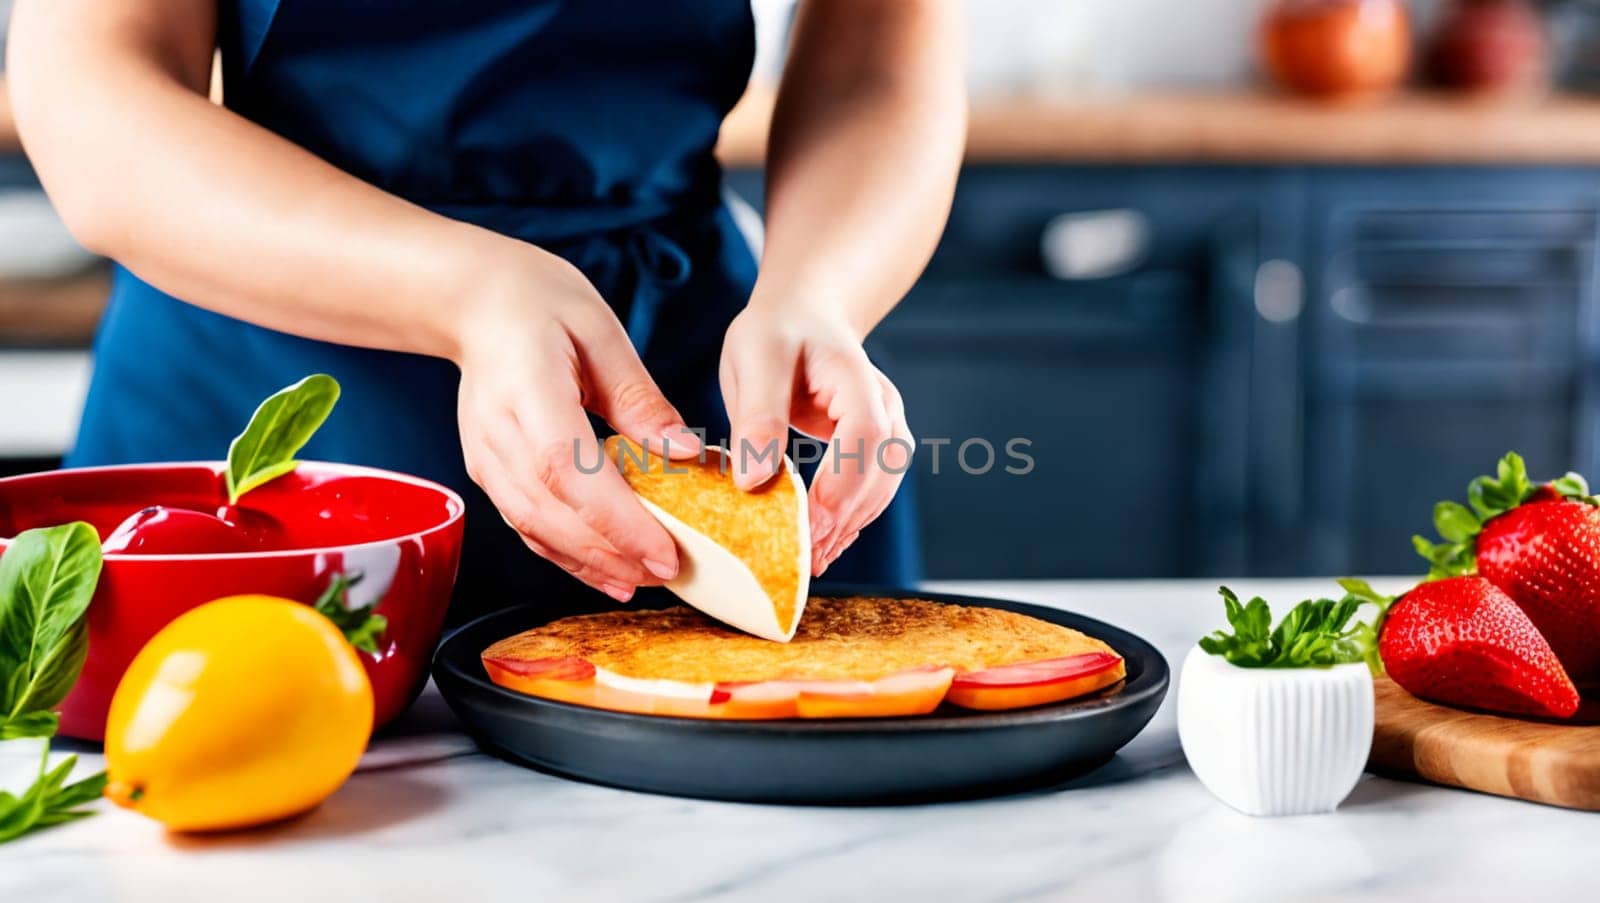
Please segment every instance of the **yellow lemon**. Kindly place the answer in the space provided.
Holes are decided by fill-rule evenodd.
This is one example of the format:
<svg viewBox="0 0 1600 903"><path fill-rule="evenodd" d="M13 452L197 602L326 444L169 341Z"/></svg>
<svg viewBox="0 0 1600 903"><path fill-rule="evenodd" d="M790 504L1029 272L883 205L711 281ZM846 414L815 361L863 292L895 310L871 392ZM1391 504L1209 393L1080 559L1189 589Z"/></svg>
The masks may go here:
<svg viewBox="0 0 1600 903"><path fill-rule="evenodd" d="M237 596L216 600L185 613L161 630L137 655L118 686L109 711L105 747L109 780L106 795L119 805L140 812L179 832L247 827L285 818L313 808L338 789L354 770L373 729L373 692L358 655L334 624L309 606L270 596Z"/></svg>

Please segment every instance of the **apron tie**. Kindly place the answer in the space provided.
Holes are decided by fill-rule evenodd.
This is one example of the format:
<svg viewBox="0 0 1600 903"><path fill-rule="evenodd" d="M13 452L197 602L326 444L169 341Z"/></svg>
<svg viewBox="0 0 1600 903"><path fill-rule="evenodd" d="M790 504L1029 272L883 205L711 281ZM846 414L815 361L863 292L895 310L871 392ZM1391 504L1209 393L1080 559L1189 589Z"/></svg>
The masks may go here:
<svg viewBox="0 0 1600 903"><path fill-rule="evenodd" d="M672 291L684 285L690 277L692 268L690 256L682 247L658 230L649 226L638 226L628 231L623 243L625 253L635 273L633 294L626 325L628 335L637 352L643 354L653 332L661 305Z"/></svg>

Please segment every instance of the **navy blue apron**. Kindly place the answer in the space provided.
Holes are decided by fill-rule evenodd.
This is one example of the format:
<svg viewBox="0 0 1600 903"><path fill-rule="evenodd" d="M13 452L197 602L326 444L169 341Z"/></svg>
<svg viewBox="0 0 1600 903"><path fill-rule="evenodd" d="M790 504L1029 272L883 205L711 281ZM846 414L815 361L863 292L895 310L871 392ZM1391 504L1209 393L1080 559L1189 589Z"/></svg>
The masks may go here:
<svg viewBox="0 0 1600 903"><path fill-rule="evenodd" d="M566 0L224 0L219 7L226 106L373 185L445 215L536 244L578 265L617 312L658 384L691 424L724 436L728 427L716 377L722 335L753 286L756 262L721 201L721 173L712 153L722 118L744 90L754 51L752 12L744 0ZM467 540L452 620L515 602L539 601L564 610L614 606L581 590L568 575L527 551L464 473L456 421L457 370L444 360L309 341L208 312L164 294L119 267L97 342L96 371L71 465L218 458L260 398L312 371L332 373L343 385L343 401L304 456L395 469L450 484L468 499ZM901 584L914 579L917 563L907 502L898 501L829 572L832 579Z"/></svg>

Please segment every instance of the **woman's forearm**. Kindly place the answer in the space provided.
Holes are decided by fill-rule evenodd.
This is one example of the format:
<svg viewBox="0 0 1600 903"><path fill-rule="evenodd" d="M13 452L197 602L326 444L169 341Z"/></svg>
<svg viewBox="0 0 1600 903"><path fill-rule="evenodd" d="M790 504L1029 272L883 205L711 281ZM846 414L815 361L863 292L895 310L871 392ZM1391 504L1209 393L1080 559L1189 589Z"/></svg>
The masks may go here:
<svg viewBox="0 0 1600 903"><path fill-rule="evenodd" d="M17 134L5 78L0 74L0 154L12 154L20 151L20 144Z"/></svg>
<svg viewBox="0 0 1600 903"><path fill-rule="evenodd" d="M962 5L943 0L811 0L802 4L775 109L767 162L767 233L759 280L751 303L818 305L841 315L862 337L895 306L926 265L948 214L966 134Z"/></svg>
<svg viewBox="0 0 1600 903"><path fill-rule="evenodd" d="M116 259L158 288L207 308L272 328L322 340L453 357L464 286L484 278L491 258L515 257L509 239L438 216L365 184L274 134L207 101L216 5L207 0L21 0L14 13L8 72L21 135L47 190L68 225L88 248Z"/></svg>

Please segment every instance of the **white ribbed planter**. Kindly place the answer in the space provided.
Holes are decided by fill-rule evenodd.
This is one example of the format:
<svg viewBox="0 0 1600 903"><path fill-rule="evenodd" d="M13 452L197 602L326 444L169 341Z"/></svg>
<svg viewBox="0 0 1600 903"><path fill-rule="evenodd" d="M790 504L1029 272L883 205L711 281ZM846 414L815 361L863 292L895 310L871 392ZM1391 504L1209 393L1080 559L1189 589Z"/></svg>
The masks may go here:
<svg viewBox="0 0 1600 903"><path fill-rule="evenodd" d="M1367 761L1374 732L1374 688L1366 664L1359 663L1323 668L1241 668L1195 646L1184 661L1178 687L1178 727L1183 750L1195 774L1212 794L1233 808L1250 815L1291 815L1332 811L1353 789Z"/></svg>

